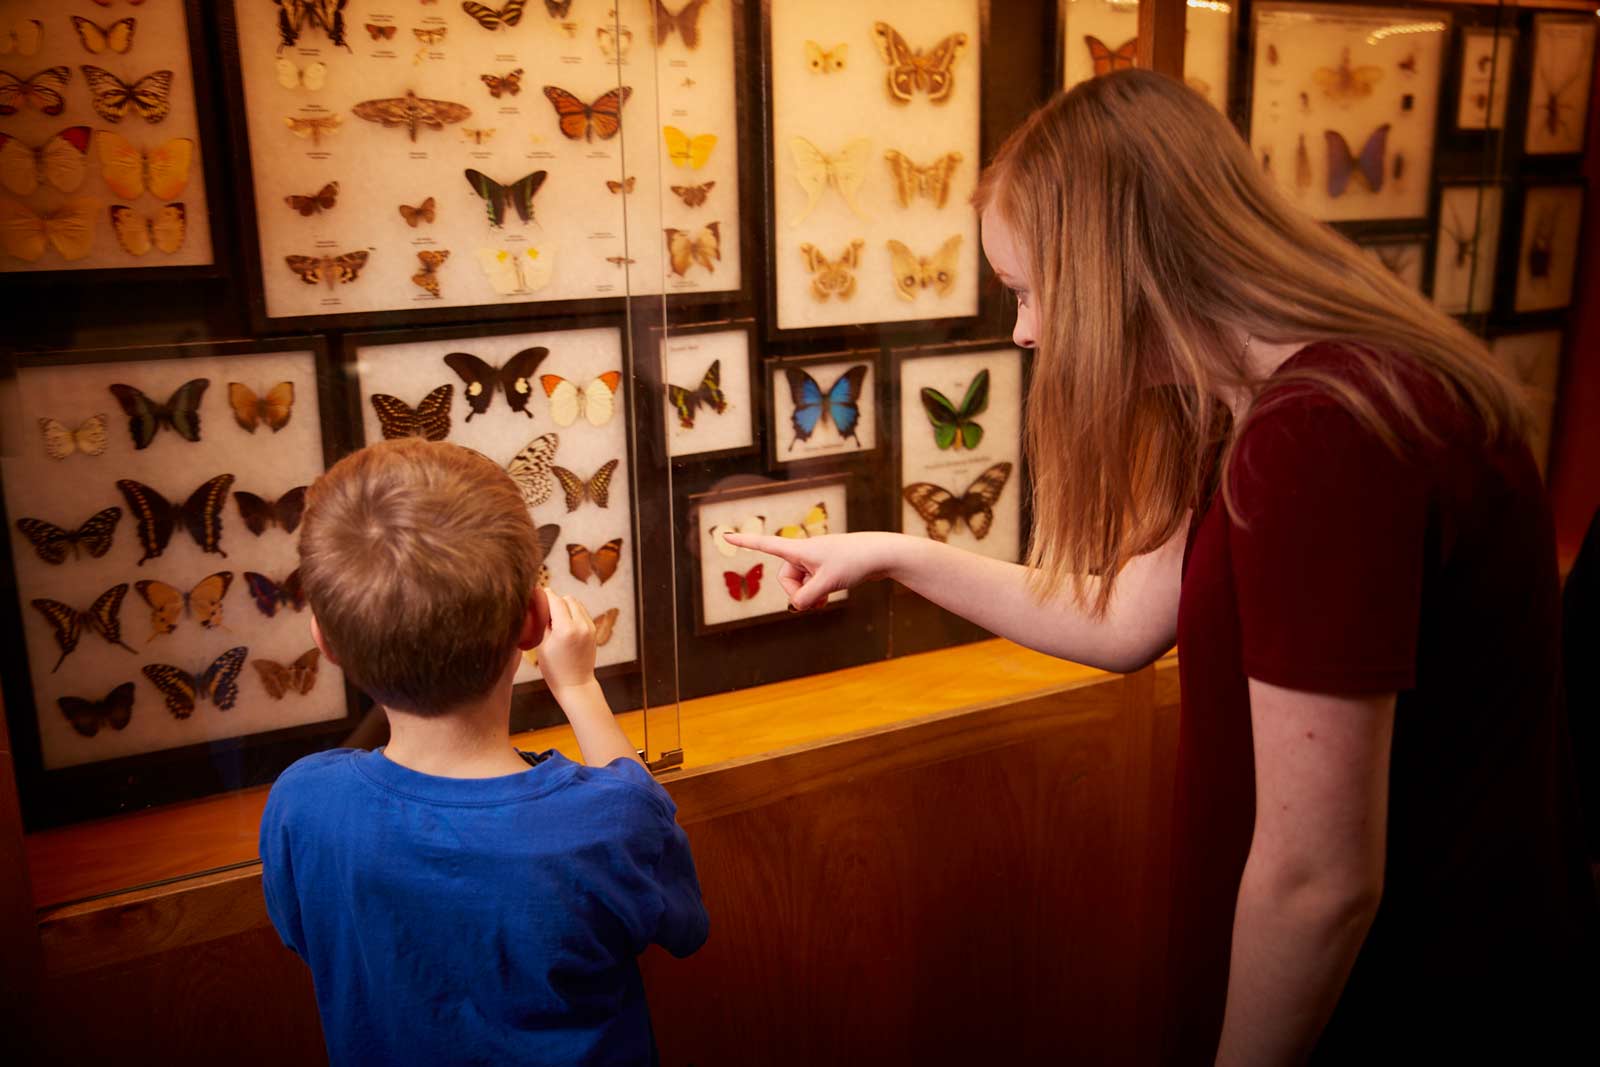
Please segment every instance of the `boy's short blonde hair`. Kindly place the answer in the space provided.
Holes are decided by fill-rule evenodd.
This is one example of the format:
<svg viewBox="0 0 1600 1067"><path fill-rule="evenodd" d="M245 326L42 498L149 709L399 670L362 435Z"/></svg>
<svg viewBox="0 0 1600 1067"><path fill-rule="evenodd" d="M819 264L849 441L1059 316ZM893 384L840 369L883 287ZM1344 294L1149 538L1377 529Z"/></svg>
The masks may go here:
<svg viewBox="0 0 1600 1067"><path fill-rule="evenodd" d="M328 645L349 679L385 707L420 714L438 714L488 694L512 655L537 577L541 551L533 522L514 483L502 469L478 452L453 444L407 438L374 444L342 459L310 486L299 542L302 587Z"/></svg>

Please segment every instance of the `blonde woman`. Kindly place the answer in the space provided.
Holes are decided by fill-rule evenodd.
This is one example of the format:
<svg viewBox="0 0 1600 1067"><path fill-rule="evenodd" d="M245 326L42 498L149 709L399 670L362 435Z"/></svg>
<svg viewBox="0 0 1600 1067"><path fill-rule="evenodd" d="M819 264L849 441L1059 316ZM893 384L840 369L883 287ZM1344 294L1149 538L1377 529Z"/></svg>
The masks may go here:
<svg viewBox="0 0 1600 1067"><path fill-rule="evenodd" d="M1168 1059L1177 1062L1280 1063L1414 1051L1482 1053L1513 1038L1522 1054L1559 1040L1594 927L1594 894L1578 843L1565 716L1557 689L1559 582L1549 515L1514 390L1477 339L1280 195L1224 118L1178 82L1130 70L1087 82L1038 110L1001 148L978 189L986 257L1018 302L1014 342L1036 352L1024 437L1033 481L1034 539L1025 566L995 561L924 539L874 532L796 541L743 535L730 540L783 558L780 580L800 611L862 580L889 577L997 633L1044 652L1119 671L1136 670L1178 646L1184 695L1174 849Z"/></svg>

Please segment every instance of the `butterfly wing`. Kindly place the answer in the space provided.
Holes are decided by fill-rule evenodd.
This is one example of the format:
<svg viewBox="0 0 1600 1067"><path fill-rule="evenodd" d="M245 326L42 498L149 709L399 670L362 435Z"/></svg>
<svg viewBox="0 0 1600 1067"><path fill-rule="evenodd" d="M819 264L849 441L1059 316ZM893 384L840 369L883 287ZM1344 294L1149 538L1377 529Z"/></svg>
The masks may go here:
<svg viewBox="0 0 1600 1067"><path fill-rule="evenodd" d="M1339 197L1346 191L1352 174L1355 160L1343 135L1333 130L1325 130L1328 163L1327 188L1329 197Z"/></svg>
<svg viewBox="0 0 1600 1067"><path fill-rule="evenodd" d="M568 139L577 140L582 139L592 141L590 107L570 92L552 85L545 85L542 91L555 110L560 130Z"/></svg>
<svg viewBox="0 0 1600 1067"><path fill-rule="evenodd" d="M894 28L883 22L874 22L873 37L881 58L887 65L887 87L892 98L898 102L910 103L915 80L915 55L903 38Z"/></svg>
<svg viewBox="0 0 1600 1067"><path fill-rule="evenodd" d="M948 294L954 287L962 236L958 234L948 238L932 258L922 264L921 278L923 286L930 286L941 296Z"/></svg>
<svg viewBox="0 0 1600 1067"><path fill-rule="evenodd" d="M960 417L954 404L940 391L931 387L923 387L920 393L921 403L933 427L936 446L942 450L950 449L958 439L959 421Z"/></svg>
<svg viewBox="0 0 1600 1067"><path fill-rule="evenodd" d="M445 363L461 378L465 385L464 395L470 409L465 421L470 422L474 415L486 413L492 401L497 377L496 369L475 355L464 352L452 352L443 357Z"/></svg>
<svg viewBox="0 0 1600 1067"><path fill-rule="evenodd" d="M796 136L791 141L791 152L795 166L795 178L807 195L807 203L796 219L791 222L791 226L799 225L814 211L828 182L830 160L828 156L805 138Z"/></svg>
<svg viewBox="0 0 1600 1067"><path fill-rule="evenodd" d="M928 536L937 541L946 542L959 512L959 507L953 495L941 487L925 482L919 482L905 487L902 491L903 497L924 521Z"/></svg>
<svg viewBox="0 0 1600 1067"><path fill-rule="evenodd" d="M264 689L271 699L280 700L284 697L290 686L290 670L277 662L261 659L250 660L251 665L256 671Z"/></svg>
<svg viewBox="0 0 1600 1067"><path fill-rule="evenodd" d="M681 168L687 167L698 170L705 166L717 141L716 135L704 134L691 137L677 127L668 125L663 127L663 135L667 148L669 158L674 165Z"/></svg>
<svg viewBox="0 0 1600 1067"><path fill-rule="evenodd" d="M695 235L690 245L691 257L709 272L714 272L714 263L721 260L720 249L720 222L710 222Z"/></svg>
<svg viewBox="0 0 1600 1067"><path fill-rule="evenodd" d="M577 385L558 375L548 374L540 376L541 386L549 399L551 416L558 426L564 428L570 426L577 421L582 411L583 398Z"/></svg>
<svg viewBox="0 0 1600 1067"><path fill-rule="evenodd" d="M167 708L179 720L191 717L195 707L196 689L195 679L188 672L169 664L148 664L142 667L142 672L164 697Z"/></svg>
<svg viewBox="0 0 1600 1067"><path fill-rule="evenodd" d="M289 593L265 575L255 572L244 572L244 577L251 596L260 612L267 617L274 617L280 604L287 603L290 598ZM298 569L291 578L297 579Z"/></svg>
<svg viewBox="0 0 1600 1067"><path fill-rule="evenodd" d="M513 411L521 412L531 419L534 415L527 408L532 395L532 378L537 367L549 354L549 349L539 345L518 351L496 373L508 404Z"/></svg>
<svg viewBox="0 0 1600 1067"><path fill-rule="evenodd" d="M187 599L190 614L206 629L216 628L222 624L222 602L231 586L233 575L232 571L215 572L202 579L190 592Z"/></svg>
<svg viewBox="0 0 1600 1067"><path fill-rule="evenodd" d="M134 700L134 686L131 681L117 686L101 701L92 701L70 696L58 698L58 704L76 732L86 737L93 737L105 723L114 729L122 730L129 724Z"/></svg>
<svg viewBox="0 0 1600 1067"><path fill-rule="evenodd" d="M552 461L559 444L559 436L554 433L546 433L535 438L515 455L507 466L507 472L517 486L527 507L534 509L549 499L554 487L552 476Z"/></svg>
<svg viewBox="0 0 1600 1067"><path fill-rule="evenodd" d="M921 282L922 270L920 260L912 253L908 247L898 240L890 239L887 243L893 270L893 280L897 293L905 300L914 301Z"/></svg>
<svg viewBox="0 0 1600 1067"><path fill-rule="evenodd" d="M137 524L136 529L143 553L137 565L161 555L170 541L174 520L174 509L168 501L153 489L133 480L123 479L116 482L117 487L124 497Z"/></svg>
<svg viewBox="0 0 1600 1067"><path fill-rule="evenodd" d="M981 540L987 536L993 521L993 507L1008 482L1012 468L1012 463L1005 462L994 465L982 472L963 495L959 503L961 517L965 520L974 537Z"/></svg>
<svg viewBox="0 0 1600 1067"><path fill-rule="evenodd" d="M595 575L603 585L614 576L620 564L623 538L613 538L590 555L590 565Z"/></svg>
<svg viewBox="0 0 1600 1067"><path fill-rule="evenodd" d="M558 466L553 466L549 469L561 486L565 497L566 510L570 513L578 509L586 498L587 486L578 476L568 469Z"/></svg>
<svg viewBox="0 0 1600 1067"><path fill-rule="evenodd" d="M119 616L122 603L129 589L128 583L120 583L104 591L92 605L88 612L81 614L82 621L106 640L131 652L137 652L122 641Z"/></svg>
<svg viewBox="0 0 1600 1067"><path fill-rule="evenodd" d="M595 629L595 642L598 647L608 644L613 635L621 611L614 607L594 617Z"/></svg>
<svg viewBox="0 0 1600 1067"><path fill-rule="evenodd" d="M230 710L236 703L239 690L237 679L248 655L248 647L237 646L224 652L207 668L198 681L196 688L220 710Z"/></svg>
<svg viewBox="0 0 1600 1067"><path fill-rule="evenodd" d="M940 104L948 98L954 87L952 67L966 47L969 38L963 33L956 33L943 39L933 46L926 55L917 57L914 63L916 69L915 82L916 86L926 92L931 103ZM1126 66L1132 66L1136 39L1122 46L1127 52Z"/></svg>
<svg viewBox="0 0 1600 1067"><path fill-rule="evenodd" d="M182 613L185 602L183 593L169 584L153 580L141 580L134 583L134 588L150 608L150 640L173 632Z"/></svg>
<svg viewBox="0 0 1600 1067"><path fill-rule="evenodd" d="M1374 192L1381 191L1385 174L1385 157L1387 138L1391 124L1385 123L1378 127L1368 138L1357 161L1359 168L1369 187Z"/></svg>
<svg viewBox="0 0 1600 1067"><path fill-rule="evenodd" d="M225 559L227 554L220 546L222 511L229 489L236 478L231 474L223 474L212 478L195 490L179 510L186 529L205 553L222 555Z"/></svg>
<svg viewBox="0 0 1600 1067"><path fill-rule="evenodd" d="M842 438L855 438L858 442L857 429L860 417L859 397L868 368L865 364L850 368L834 382L828 391L826 399L827 414Z"/></svg>
<svg viewBox="0 0 1600 1067"><path fill-rule="evenodd" d="M440 441L448 437L450 429L450 411L454 389L453 385L446 384L436 388L426 395L417 407L415 414L415 430L429 441Z"/></svg>
<svg viewBox="0 0 1600 1067"><path fill-rule="evenodd" d="M615 408L615 394L620 384L621 376L620 371L610 371L595 377L583 389L583 400L581 405L585 416L591 425L598 427L608 424L613 416Z"/></svg>
<svg viewBox="0 0 1600 1067"><path fill-rule="evenodd" d="M530 173L519 179L508 188L509 202L516 211L521 221L528 222L534 217L533 198L542 186L547 176L547 171L539 170Z"/></svg>
<svg viewBox="0 0 1600 1067"><path fill-rule="evenodd" d="M982 439L983 428L971 420L986 411L989 394L990 378L989 369L983 368L974 378L962 400L959 412L959 419L963 444L968 450L975 448Z"/></svg>
<svg viewBox="0 0 1600 1067"><path fill-rule="evenodd" d="M785 373L794 408L791 418L796 441L809 441L823 415L823 394L820 386L810 374L796 368L787 368Z"/></svg>
<svg viewBox="0 0 1600 1067"><path fill-rule="evenodd" d="M617 458L604 463L590 478L586 486L587 495L598 507L607 508L609 503L609 491L614 474L620 462Z"/></svg>
<svg viewBox="0 0 1600 1067"><path fill-rule="evenodd" d="M758 563L743 574L731 571L724 571L724 580L731 598L741 602L753 599L758 595L764 572L764 564Z"/></svg>
<svg viewBox="0 0 1600 1067"><path fill-rule="evenodd" d="M620 112L631 95L632 89L627 86L619 86L604 93L589 106L589 132L603 140L613 139L621 129Z"/></svg>
<svg viewBox="0 0 1600 1067"><path fill-rule="evenodd" d="M463 172L470 187L483 199L489 224L494 227L502 227L506 208L508 203L508 191L506 187L476 169L468 168Z"/></svg>
<svg viewBox="0 0 1600 1067"><path fill-rule="evenodd" d="M66 107L63 91L70 80L70 67L58 66L42 70L25 79L20 78L5 71L0 71L0 115L13 115L26 104L50 116L60 115Z"/></svg>
<svg viewBox="0 0 1600 1067"><path fill-rule="evenodd" d="M197 378L184 383L171 395L165 407L164 421L183 438L191 442L200 441L201 421L198 408L209 383L209 379Z"/></svg>
<svg viewBox="0 0 1600 1067"><path fill-rule="evenodd" d="M53 635L61 654L52 670L53 674L70 653L76 649L82 634L83 616L71 606L55 600L46 598L38 598L30 601L31 605L43 615L52 627Z"/></svg>

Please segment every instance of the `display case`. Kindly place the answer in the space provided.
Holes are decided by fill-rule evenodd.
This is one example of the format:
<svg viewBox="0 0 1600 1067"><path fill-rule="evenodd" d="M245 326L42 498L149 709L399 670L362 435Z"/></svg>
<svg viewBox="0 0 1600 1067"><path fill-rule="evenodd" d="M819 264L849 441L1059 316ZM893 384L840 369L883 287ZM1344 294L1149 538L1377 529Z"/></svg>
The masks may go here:
<svg viewBox="0 0 1600 1067"><path fill-rule="evenodd" d="M15 4L0 84L0 199L7 313L0 611L11 634L0 668L25 826L34 836L118 823L112 815L210 812L233 828L226 849L179 849L91 883L121 889L249 861L263 791L293 759L333 745L381 745L384 717L311 649L294 567L300 494L325 466L367 442L416 432L474 447L511 471L540 530L547 587L579 596L601 622L600 681L664 776L686 759L679 704L970 643L988 635L913 595L870 584L805 615L787 611L776 562L726 542L733 529L801 538L862 529L902 531L1012 562L1025 557L1031 524L1023 416L1032 356L1010 343L1014 307L985 264L972 194L985 160L1049 93L1139 62L1142 13L1136 0L883 0L872 6L804 0L658 0L499 2L234 0L220 4ZM1572 6L1188 1L1184 80L1232 119L1283 192L1486 338L1533 391L1547 443L1559 404L1571 310L1585 292L1586 158L1597 20ZM555 727L563 720L531 656L517 673L513 730ZM63 212L85 195L104 201L88 254L77 256Z"/></svg>

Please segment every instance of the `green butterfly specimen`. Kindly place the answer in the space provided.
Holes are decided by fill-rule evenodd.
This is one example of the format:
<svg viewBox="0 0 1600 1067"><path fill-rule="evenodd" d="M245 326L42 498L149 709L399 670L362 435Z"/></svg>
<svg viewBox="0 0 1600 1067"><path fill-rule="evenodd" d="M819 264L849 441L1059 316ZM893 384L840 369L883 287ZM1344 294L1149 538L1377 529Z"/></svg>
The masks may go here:
<svg viewBox="0 0 1600 1067"><path fill-rule="evenodd" d="M985 368L975 376L958 408L941 391L925 386L920 393L922 403L933 427L936 444L940 450L965 448L971 450L978 446L983 436L983 427L972 420L986 410L989 392L989 371Z"/></svg>

